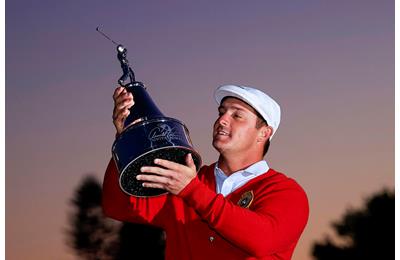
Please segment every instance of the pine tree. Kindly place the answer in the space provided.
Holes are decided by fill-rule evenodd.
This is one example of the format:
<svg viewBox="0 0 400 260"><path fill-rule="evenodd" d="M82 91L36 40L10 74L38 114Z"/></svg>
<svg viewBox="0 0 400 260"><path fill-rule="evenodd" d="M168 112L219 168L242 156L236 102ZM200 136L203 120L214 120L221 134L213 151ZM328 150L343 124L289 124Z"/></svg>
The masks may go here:
<svg viewBox="0 0 400 260"><path fill-rule="evenodd" d="M395 203L394 205L395 196L393 191L384 190L367 199L364 208L356 210L348 210L340 221L333 223L333 227L342 243L334 243L330 237L327 237L324 242L318 242L314 244L312 255L318 260L348 260L361 259L365 260L388 259L394 259L395 247L395 236L394 232L395 228Z"/></svg>
<svg viewBox="0 0 400 260"><path fill-rule="evenodd" d="M93 260L100 260L114 259L114 256L118 253L119 243L118 233L120 224L108 218L105 218L101 207L101 196L102 192L100 183L92 176L87 176L76 190L73 198L71 202L74 209L73 213L69 216L70 230L67 231L68 237L68 244L82 259Z"/></svg>
<svg viewBox="0 0 400 260"><path fill-rule="evenodd" d="M149 259L154 260L164 260L165 234L163 230L155 227L139 224L120 222L111 219L104 216L101 205L102 187L95 177L91 176L86 176L75 192L71 202L73 209L69 217L69 223L70 227L67 231L67 243L76 253L81 259L90 260L145 260Z"/></svg>

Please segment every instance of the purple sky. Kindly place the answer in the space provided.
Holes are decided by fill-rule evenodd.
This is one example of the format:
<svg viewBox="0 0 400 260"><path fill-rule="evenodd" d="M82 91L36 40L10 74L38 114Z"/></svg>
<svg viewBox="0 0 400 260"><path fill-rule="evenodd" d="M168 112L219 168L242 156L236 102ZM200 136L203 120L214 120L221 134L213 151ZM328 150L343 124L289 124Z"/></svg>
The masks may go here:
<svg viewBox="0 0 400 260"><path fill-rule="evenodd" d="M339 219L347 208L360 206L366 196L383 188L394 186L394 1L249 1L117 1L47 1L7 0L6 8L6 259L76 259L65 245L64 230L67 226L67 214L71 209L68 202L77 186L86 174L93 173L101 179L108 161L114 133L111 117L113 90L121 73L114 46L94 30L97 26L128 48L128 57L138 79L146 84L149 92L164 114L182 120L190 130L192 141L207 165L218 158L211 145L211 127L218 113L212 94L220 84L235 83L258 87L274 97L282 107L282 121L266 158L271 167L296 179L304 188L309 196L311 213L309 223L292 259L311 260L310 251L312 243L330 233L330 222Z"/></svg>

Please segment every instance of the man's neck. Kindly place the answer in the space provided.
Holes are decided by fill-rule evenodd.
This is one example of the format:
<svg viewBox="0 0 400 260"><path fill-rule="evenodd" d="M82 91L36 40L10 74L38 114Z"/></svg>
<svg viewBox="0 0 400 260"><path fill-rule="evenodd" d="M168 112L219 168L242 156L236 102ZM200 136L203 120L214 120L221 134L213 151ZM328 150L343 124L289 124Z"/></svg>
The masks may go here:
<svg viewBox="0 0 400 260"><path fill-rule="evenodd" d="M236 172L247 168L251 165L262 160L263 158L264 157L248 158L236 158L230 157L228 158L222 155L220 155L218 162L218 168L219 168L228 176Z"/></svg>

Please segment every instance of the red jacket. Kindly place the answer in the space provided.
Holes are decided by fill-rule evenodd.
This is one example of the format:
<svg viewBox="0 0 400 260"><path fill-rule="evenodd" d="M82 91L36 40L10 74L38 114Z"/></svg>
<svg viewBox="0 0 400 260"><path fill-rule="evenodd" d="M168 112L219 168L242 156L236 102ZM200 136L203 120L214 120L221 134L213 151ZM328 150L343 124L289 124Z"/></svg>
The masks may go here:
<svg viewBox="0 0 400 260"><path fill-rule="evenodd" d="M307 197L302 188L292 179L271 169L266 173L255 178L225 197L215 192L215 186L214 165L202 167L196 178L192 180L178 196L169 194L151 198L137 198L123 193L119 186L117 169L112 159L106 171L103 187L103 208L106 215L117 220L155 225L164 229L167 235L166 250L165 255L167 260L208 259L224 260L245 259L290 259L300 236L307 222L309 210ZM246 202L243 197L245 193L248 197ZM238 205L239 201L243 202L242 206Z"/></svg>

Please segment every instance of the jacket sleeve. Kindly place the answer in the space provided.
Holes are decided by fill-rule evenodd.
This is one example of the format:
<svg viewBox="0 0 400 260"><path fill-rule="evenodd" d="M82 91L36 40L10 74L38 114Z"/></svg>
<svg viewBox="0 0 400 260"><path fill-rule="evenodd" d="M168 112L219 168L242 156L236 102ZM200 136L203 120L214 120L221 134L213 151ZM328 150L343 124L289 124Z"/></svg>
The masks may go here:
<svg viewBox="0 0 400 260"><path fill-rule="evenodd" d="M119 186L118 173L114 160L112 158L109 163L104 177L102 199L102 205L104 214L107 216L120 221L130 222L146 224L150 224L158 226L163 226L155 219L159 220L163 218L156 218L163 208L169 195L163 195L152 198L140 198L128 195L123 192Z"/></svg>
<svg viewBox="0 0 400 260"><path fill-rule="evenodd" d="M288 183L268 193L260 194L256 196L252 210L240 207L224 197L211 190L196 177L179 195L189 205L218 233L228 241L245 251L250 255L257 257L261 257L279 252L288 249L296 244L306 224L308 217L308 201L306 195L299 185L292 180L288 179Z"/></svg>

